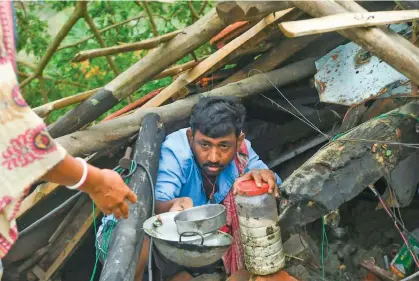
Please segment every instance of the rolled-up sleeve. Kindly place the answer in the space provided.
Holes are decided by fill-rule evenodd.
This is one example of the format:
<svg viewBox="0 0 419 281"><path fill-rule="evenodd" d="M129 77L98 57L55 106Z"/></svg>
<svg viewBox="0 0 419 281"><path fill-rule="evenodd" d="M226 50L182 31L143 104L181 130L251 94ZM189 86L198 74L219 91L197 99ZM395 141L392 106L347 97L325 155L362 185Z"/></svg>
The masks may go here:
<svg viewBox="0 0 419 281"><path fill-rule="evenodd" d="M256 152L252 149L251 144L249 141L245 140L246 142L249 156L249 160L247 168L245 172L248 172L255 169L269 169L267 165L261 160L260 159ZM275 174L278 187L282 184L282 181L280 177L275 173L273 174Z"/></svg>
<svg viewBox="0 0 419 281"><path fill-rule="evenodd" d="M164 144L163 145L161 151L157 180L155 188L155 199L159 201L169 201L175 199L179 194L182 186L185 182L185 177L182 168L183 168L181 164L177 158L172 150Z"/></svg>

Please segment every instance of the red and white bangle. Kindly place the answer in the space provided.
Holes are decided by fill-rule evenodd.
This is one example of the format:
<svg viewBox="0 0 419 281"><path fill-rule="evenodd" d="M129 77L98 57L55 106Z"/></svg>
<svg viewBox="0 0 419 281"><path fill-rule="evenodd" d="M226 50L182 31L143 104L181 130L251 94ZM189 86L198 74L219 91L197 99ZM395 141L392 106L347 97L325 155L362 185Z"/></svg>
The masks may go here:
<svg viewBox="0 0 419 281"><path fill-rule="evenodd" d="M83 165L83 174L79 182L74 185L70 186L67 186L67 188L72 189L77 189L82 185L83 185L86 180L88 172L88 168L87 163L84 159L77 157L76 160L80 161Z"/></svg>

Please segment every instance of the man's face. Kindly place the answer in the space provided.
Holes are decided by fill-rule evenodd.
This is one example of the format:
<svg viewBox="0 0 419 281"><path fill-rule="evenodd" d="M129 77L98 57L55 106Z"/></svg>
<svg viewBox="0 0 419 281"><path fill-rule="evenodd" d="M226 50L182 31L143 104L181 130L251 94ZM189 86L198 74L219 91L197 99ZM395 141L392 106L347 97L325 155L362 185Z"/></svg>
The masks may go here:
<svg viewBox="0 0 419 281"><path fill-rule="evenodd" d="M222 171L235 157L237 150L244 138L243 133L237 138L234 132L219 138L211 138L203 134L199 131L196 131L194 136L190 128L187 132L190 145L198 164L205 173L210 176L218 176Z"/></svg>

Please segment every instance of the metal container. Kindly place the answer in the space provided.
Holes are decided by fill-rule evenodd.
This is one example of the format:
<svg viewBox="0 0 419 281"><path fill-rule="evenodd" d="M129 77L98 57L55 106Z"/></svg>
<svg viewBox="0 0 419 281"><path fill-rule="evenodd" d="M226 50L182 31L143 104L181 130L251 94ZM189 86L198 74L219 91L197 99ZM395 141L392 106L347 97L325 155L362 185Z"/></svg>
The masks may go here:
<svg viewBox="0 0 419 281"><path fill-rule="evenodd" d="M143 229L149 236L153 238L153 242L161 254L173 262L188 267L200 267L212 264L222 257L233 243L233 239L230 235L217 230L217 231L207 234L188 236L179 234L173 218L181 212L169 212L149 218L143 223Z"/></svg>
<svg viewBox="0 0 419 281"><path fill-rule="evenodd" d="M166 241L161 239L153 238L153 242L161 254L176 264L184 266L197 268L209 265L214 263L221 259L233 243L233 238L229 235L221 231L217 231L204 238L186 242L182 242Z"/></svg>
<svg viewBox="0 0 419 281"><path fill-rule="evenodd" d="M177 214L174 218L177 228L178 234L201 234L201 235L217 231L224 225L226 224L226 209L223 205L219 204L208 204L210 205L205 205L188 209Z"/></svg>

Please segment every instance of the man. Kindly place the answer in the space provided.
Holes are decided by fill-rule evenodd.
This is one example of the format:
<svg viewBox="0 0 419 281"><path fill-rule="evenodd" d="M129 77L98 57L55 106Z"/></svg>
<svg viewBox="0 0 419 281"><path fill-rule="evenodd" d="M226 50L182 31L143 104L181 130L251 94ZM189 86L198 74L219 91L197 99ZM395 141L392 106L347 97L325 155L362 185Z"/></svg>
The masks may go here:
<svg viewBox="0 0 419 281"><path fill-rule="evenodd" d="M268 169L251 147L250 142L246 140L243 131L243 127L245 116L245 108L233 98L202 98L192 109L190 124L190 128L182 129L167 136L162 145L157 180L155 187L155 210L156 214L172 211L182 210L201 205L215 203L232 207L234 196L234 185L242 180L254 179L258 186L263 182L269 183L269 192L278 195L278 186L281 182L280 178L274 173ZM189 273L204 272L213 272L215 268L210 266L197 271L184 268L172 263L162 256L158 251L154 250L153 256L157 266L163 274L163 279L172 280L189 280L193 276ZM223 261L229 274L243 266L243 257L234 253L234 246L240 246L239 236L232 235L236 238L229 257ZM145 241L138 266L136 280L141 280L141 274L147 262L148 250L147 241ZM232 208L227 208L227 220L231 222L231 216L237 215L228 211ZM230 204L226 205L227 200Z"/></svg>

